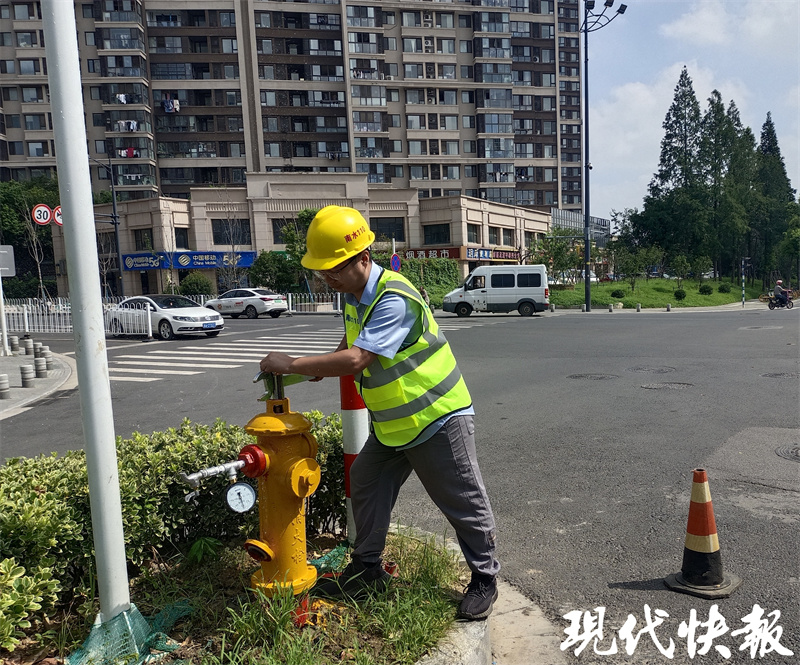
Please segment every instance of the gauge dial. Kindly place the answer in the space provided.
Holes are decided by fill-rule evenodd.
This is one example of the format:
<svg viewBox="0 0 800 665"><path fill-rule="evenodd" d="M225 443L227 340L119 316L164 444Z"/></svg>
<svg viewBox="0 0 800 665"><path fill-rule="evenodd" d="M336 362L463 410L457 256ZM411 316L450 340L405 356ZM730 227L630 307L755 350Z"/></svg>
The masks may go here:
<svg viewBox="0 0 800 665"><path fill-rule="evenodd" d="M256 490L249 484L245 482L237 482L229 487L226 493L226 500L230 508L236 512L243 513L248 511L253 508L256 500Z"/></svg>

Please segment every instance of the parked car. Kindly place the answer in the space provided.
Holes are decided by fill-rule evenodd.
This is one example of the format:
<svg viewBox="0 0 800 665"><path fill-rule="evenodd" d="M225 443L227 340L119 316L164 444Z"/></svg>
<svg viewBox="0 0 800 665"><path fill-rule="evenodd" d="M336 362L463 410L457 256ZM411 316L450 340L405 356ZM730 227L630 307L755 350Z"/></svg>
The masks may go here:
<svg viewBox="0 0 800 665"><path fill-rule="evenodd" d="M225 292L217 298L206 301L205 306L231 318L238 318L241 314L252 320L263 314L268 314L273 318L277 318L289 309L284 296L263 288L240 288Z"/></svg>
<svg viewBox="0 0 800 665"><path fill-rule="evenodd" d="M180 295L159 294L155 295L129 297L111 308L105 314L106 328L112 335L141 334L148 334L147 318L149 313L152 333L166 340L174 339L177 334L202 333L210 337L216 337L224 328L222 316L216 313L212 313L191 299Z"/></svg>

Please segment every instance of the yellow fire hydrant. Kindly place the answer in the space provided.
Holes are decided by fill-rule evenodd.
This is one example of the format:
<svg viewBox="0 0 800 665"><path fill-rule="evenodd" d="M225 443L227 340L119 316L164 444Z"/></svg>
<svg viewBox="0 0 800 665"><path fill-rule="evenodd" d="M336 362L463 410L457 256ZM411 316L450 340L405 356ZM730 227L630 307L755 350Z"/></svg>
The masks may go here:
<svg viewBox="0 0 800 665"><path fill-rule="evenodd" d="M291 587L296 596L314 585L317 578L317 569L307 563L305 519L305 499L314 493L320 482L320 468L315 459L318 450L316 440L310 432L311 422L299 413L291 412L288 398L284 398L280 388L277 399L267 399L266 412L253 417L244 429L257 438L257 444L245 446L240 453L239 460L245 462L242 472L249 477L258 479L259 539L246 540L245 549L262 566L251 578L252 586L271 597L279 588Z"/></svg>

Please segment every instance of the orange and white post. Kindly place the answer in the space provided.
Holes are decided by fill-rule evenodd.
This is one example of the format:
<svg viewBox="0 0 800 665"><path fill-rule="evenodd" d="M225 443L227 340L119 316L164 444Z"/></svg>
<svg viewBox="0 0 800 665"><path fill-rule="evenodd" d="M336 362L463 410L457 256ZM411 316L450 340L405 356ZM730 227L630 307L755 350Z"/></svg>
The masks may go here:
<svg viewBox="0 0 800 665"><path fill-rule="evenodd" d="M346 533L348 542L353 545L356 538L356 529L353 515L350 486L350 469L357 456L362 449L369 435L369 415L366 407L356 388L354 377L351 375L340 377L340 385L343 446L345 475L345 485L347 520Z"/></svg>

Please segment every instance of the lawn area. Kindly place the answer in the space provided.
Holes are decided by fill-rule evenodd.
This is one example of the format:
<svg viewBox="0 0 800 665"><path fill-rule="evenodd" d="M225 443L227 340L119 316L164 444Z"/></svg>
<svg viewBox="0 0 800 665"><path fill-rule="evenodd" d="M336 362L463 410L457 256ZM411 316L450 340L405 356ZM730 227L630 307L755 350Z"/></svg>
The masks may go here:
<svg viewBox="0 0 800 665"><path fill-rule="evenodd" d="M732 283L728 280L703 280L702 284L712 287L712 294L704 295L699 292L700 284L697 280L684 279L681 285L687 296L682 300L676 299L677 280L654 278L649 280L637 278L635 290L631 290L630 282L626 281L592 283L591 288L591 301L593 307L606 307L610 304L622 303L624 308L636 309L637 304L641 304L642 308L665 308L668 303L673 307L703 307L723 305L741 301L741 283ZM580 307L585 301L584 282L578 282L573 290L557 290L551 287L550 294L550 303L558 307ZM760 284L746 287L746 299L757 299L762 292ZM728 293L719 293L719 287L724 284L730 285L731 289ZM614 297L611 293L619 290L624 291L624 297Z"/></svg>

